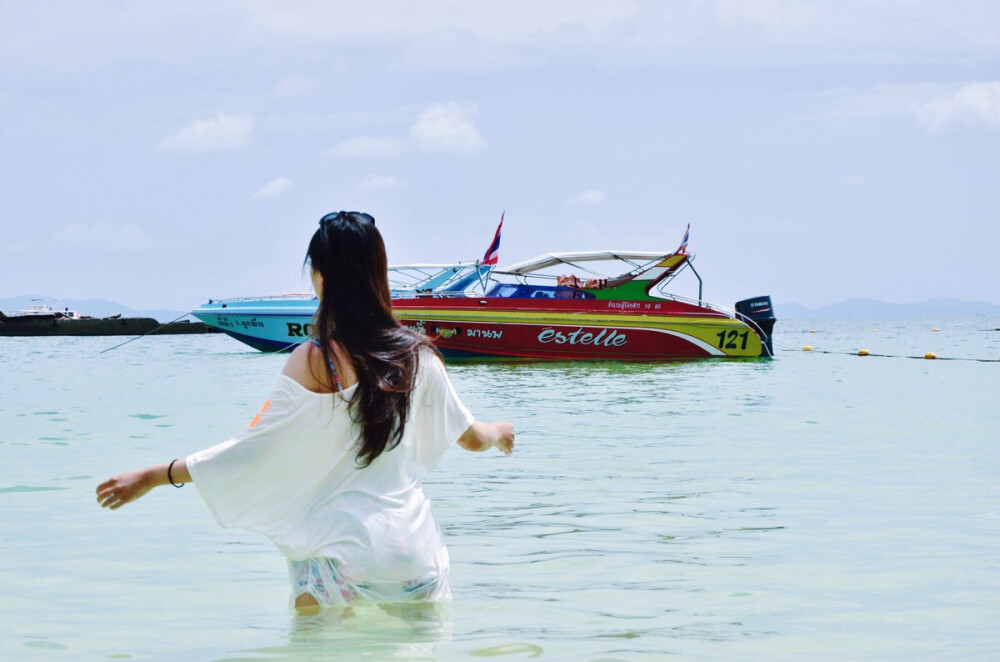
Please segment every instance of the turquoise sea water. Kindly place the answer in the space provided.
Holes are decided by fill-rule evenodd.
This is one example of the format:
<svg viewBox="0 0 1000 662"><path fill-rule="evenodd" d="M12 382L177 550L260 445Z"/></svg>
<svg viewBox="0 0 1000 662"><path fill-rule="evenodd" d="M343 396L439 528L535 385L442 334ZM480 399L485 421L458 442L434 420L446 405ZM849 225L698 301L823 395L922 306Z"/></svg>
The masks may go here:
<svg viewBox="0 0 1000 662"><path fill-rule="evenodd" d="M117 513L97 508L95 485L113 473L178 457L227 438L247 424L272 386L285 357L260 354L222 336L153 336L100 355L116 338L0 338L0 660L481 660L989 660L1000 646L1000 363L854 356L862 347L874 354L1000 360L1000 319L978 319L778 321L778 358L770 361L703 361L653 365L579 364L453 364L449 371L466 404L482 419L510 419L519 431L515 455L465 453L455 447L426 482L451 553L453 601L441 610L362 608L299 619L288 612L285 562L266 540L247 532L219 529L194 489L161 488Z"/></svg>

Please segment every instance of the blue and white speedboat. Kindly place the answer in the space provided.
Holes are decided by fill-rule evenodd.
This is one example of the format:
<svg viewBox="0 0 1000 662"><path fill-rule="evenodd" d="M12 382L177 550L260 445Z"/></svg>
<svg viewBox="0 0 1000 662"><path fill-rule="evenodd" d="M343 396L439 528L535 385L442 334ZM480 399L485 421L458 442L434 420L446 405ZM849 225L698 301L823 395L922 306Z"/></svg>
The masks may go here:
<svg viewBox="0 0 1000 662"><path fill-rule="evenodd" d="M310 337L312 319L318 307L318 300L313 293L292 293L279 295L211 300L190 313L197 319L258 350L268 352L289 350ZM481 294L492 265L478 262L446 265L407 265L389 267L392 298L406 298L426 296L449 297L474 296Z"/></svg>
<svg viewBox="0 0 1000 662"><path fill-rule="evenodd" d="M269 352L290 350L310 337L312 319L318 307L318 301L312 293L293 293L274 296L213 299L190 313L197 319L258 350ZM479 296L485 291L490 273L496 265L503 219L503 215L494 237L481 262L442 264L414 264L388 267L392 298L449 297Z"/></svg>

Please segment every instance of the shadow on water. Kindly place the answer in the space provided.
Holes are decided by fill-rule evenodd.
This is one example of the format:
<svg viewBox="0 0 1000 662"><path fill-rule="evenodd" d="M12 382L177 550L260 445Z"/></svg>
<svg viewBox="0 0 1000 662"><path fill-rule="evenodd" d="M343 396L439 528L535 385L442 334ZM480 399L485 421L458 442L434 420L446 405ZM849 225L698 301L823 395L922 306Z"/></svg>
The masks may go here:
<svg viewBox="0 0 1000 662"><path fill-rule="evenodd" d="M590 378L641 379L705 373L709 371L725 371L733 368L754 370L754 372L769 371L775 367L773 359L762 357L741 357L739 358L715 359L696 358L665 361L625 362L611 360L599 361L542 361L518 359L461 359L447 362L449 371L455 374L467 374L471 376L480 376L490 381L514 377L521 379L534 377L545 379L568 377L585 379Z"/></svg>
<svg viewBox="0 0 1000 662"><path fill-rule="evenodd" d="M636 360L623 361L616 359L588 360L565 360L555 359L545 360L529 358L505 357L447 357L446 362L450 365L458 366L481 365L494 367L499 366L526 366L544 368L599 366L633 367L663 366L693 364L703 364L745 362L754 363L769 363L773 357L674 357L666 359Z"/></svg>
<svg viewBox="0 0 1000 662"><path fill-rule="evenodd" d="M435 649L441 644L451 641L452 627L449 603L420 603L416 604L367 604L335 609L326 609L315 615L294 615L283 645L248 649L231 656L219 658L219 662L238 662L254 660L328 660L332 654L338 659L394 659L429 660L436 659Z"/></svg>

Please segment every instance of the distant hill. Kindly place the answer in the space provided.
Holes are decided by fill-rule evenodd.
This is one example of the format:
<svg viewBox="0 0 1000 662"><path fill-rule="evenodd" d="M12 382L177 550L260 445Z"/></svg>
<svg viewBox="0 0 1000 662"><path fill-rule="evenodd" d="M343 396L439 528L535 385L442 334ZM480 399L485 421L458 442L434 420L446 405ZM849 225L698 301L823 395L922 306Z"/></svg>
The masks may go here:
<svg viewBox="0 0 1000 662"><path fill-rule="evenodd" d="M26 295L17 297L5 298L0 298L0 311L7 313L42 305L58 310L66 308L77 311L81 315L95 317L104 317L119 314L123 317L149 317L161 322L173 321L186 314L182 311L163 309L133 309L123 304L108 300L100 299L56 299L52 297L40 295ZM185 319L194 320L188 314Z"/></svg>
<svg viewBox="0 0 1000 662"><path fill-rule="evenodd" d="M908 318L963 317L974 317L979 316L1000 317L1000 305L976 301L966 301L945 297L939 297L920 302L898 304L863 298L853 298L837 303L817 308L811 308L795 303L775 303L775 313L778 318L874 318L885 319Z"/></svg>

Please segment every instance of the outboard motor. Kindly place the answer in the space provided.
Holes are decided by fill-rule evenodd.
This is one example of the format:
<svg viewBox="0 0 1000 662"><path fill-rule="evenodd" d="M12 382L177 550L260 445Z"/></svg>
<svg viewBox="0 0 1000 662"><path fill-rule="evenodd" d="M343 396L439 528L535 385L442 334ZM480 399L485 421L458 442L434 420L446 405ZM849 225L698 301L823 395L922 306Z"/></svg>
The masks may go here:
<svg viewBox="0 0 1000 662"><path fill-rule="evenodd" d="M740 301L735 304L735 309L741 319L749 324L761 337L763 347L762 356L773 356L772 333L776 319L770 296L761 296Z"/></svg>

